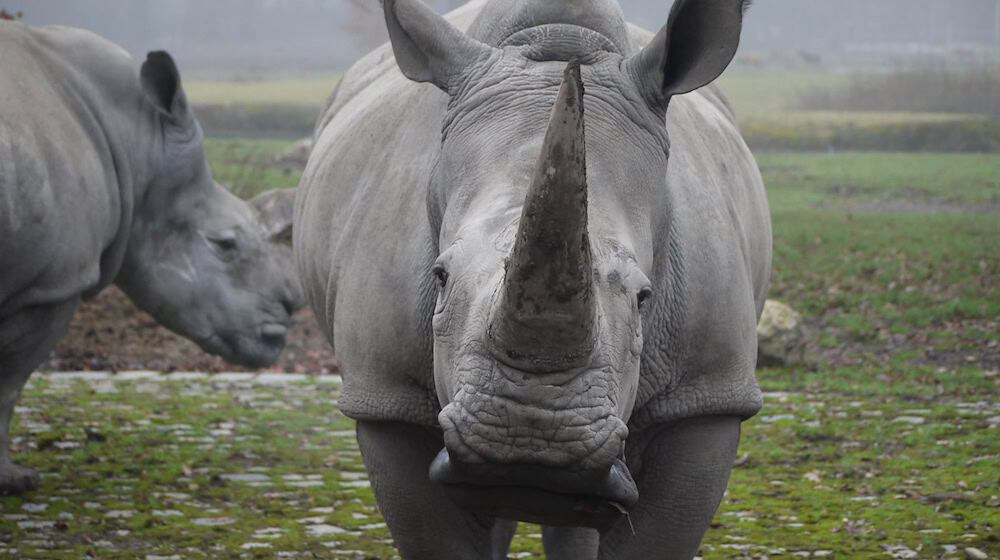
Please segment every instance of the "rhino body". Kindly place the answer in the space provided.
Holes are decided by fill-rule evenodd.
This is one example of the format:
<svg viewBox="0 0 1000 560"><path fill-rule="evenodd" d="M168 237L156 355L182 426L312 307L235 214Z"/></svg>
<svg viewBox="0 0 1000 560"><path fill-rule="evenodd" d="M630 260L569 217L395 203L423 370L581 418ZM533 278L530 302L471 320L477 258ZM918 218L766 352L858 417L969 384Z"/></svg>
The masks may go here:
<svg viewBox="0 0 1000 560"><path fill-rule="evenodd" d="M174 62L164 51L151 53L140 70L123 49L87 31L59 26L40 28L0 20L0 493L21 492L37 485L37 473L10 461L8 430L13 409L25 381L63 335L78 303L113 282L162 324L231 361L257 367L274 361L283 345L290 313L302 297L289 246L293 193L266 193L248 204L213 182L202 148L202 132L186 100Z"/></svg>
<svg viewBox="0 0 1000 560"><path fill-rule="evenodd" d="M403 558L504 558L517 519L541 523L548 558L692 558L723 494L738 444L740 422L758 412L762 398L754 377L757 320L765 300L771 257L771 229L762 179L721 91L708 84L727 66L735 50L745 5L741 0L677 0L666 26L656 36L625 23L618 4L604 0L475 0L442 19L417 0L384 1L391 42L364 57L346 73L317 124L315 142L297 197L293 248L306 295L337 353L343 377L339 407L357 421L357 436L376 497Z"/></svg>

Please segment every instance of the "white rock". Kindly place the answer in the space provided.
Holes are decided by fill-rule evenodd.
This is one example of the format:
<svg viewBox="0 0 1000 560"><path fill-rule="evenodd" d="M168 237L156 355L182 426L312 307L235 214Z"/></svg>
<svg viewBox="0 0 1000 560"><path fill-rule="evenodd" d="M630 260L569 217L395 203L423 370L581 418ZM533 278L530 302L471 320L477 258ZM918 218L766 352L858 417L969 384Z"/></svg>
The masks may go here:
<svg viewBox="0 0 1000 560"><path fill-rule="evenodd" d="M964 549L967 558L971 560L988 560L988 556L983 552L976 548L968 547Z"/></svg>
<svg viewBox="0 0 1000 560"><path fill-rule="evenodd" d="M806 346L808 339L808 333L802 321L802 316L787 305L774 300L766 300L757 328L758 348L757 366L771 366L800 364L806 361Z"/></svg>

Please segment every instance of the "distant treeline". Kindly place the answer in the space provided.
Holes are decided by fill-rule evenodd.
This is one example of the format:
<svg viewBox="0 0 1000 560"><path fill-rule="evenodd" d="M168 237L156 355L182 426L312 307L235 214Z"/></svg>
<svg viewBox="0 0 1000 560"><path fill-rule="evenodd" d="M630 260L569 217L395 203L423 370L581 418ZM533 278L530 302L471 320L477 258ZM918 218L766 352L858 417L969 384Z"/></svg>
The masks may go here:
<svg viewBox="0 0 1000 560"><path fill-rule="evenodd" d="M37 25L57 23L87 28L111 39L139 57L152 49L170 49L188 74L193 70L214 76L265 75L295 71L342 71L385 32L376 0L179 0L156 2L129 0L0 0L0 5L13 15L23 10L25 22ZM746 20L741 47L743 53L796 52L824 61L855 48L875 52L885 46L938 46L946 52L979 52L968 45L1000 50L1000 3L996 0L770 0L756 2ZM620 0L627 18L652 30L660 27L666 20L671 0ZM463 0L425 0L440 13L461 4Z"/></svg>

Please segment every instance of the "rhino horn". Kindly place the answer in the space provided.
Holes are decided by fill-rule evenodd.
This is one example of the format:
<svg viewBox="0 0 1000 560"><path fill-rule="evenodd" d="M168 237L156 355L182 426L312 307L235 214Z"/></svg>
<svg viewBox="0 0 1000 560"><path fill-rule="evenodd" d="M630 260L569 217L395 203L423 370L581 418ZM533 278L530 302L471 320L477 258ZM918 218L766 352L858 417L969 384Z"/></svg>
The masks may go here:
<svg viewBox="0 0 1000 560"><path fill-rule="evenodd" d="M542 149L523 207L514 246L506 264L502 291L490 322L489 333L496 355L505 362L531 371L562 371L587 363L594 346L596 306L593 291L591 246L588 235L588 204L583 96L584 90L578 61L571 61L568 66L549 122Z"/></svg>

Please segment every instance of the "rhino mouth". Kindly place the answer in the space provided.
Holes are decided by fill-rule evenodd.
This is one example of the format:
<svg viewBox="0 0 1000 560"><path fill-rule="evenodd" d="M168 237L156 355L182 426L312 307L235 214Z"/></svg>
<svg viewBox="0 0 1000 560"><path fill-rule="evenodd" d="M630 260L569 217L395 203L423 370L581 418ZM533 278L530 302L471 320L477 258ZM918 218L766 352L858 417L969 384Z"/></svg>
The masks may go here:
<svg viewBox="0 0 1000 560"><path fill-rule="evenodd" d="M619 521L638 500L638 490L629 470L621 459L616 459L606 474L575 475L562 470L530 465L512 465L486 467L456 463L445 448L440 451L430 466L429 474L432 481L442 485L450 498L461 507L496 517L538 523L551 526L583 526L605 531Z"/></svg>
<svg viewBox="0 0 1000 560"><path fill-rule="evenodd" d="M219 333L196 340L200 347L207 352L218 355L228 362L252 368L259 368L271 365L276 359L285 345L288 327L285 323L269 322L263 324L256 328L252 335L238 332L228 333Z"/></svg>

